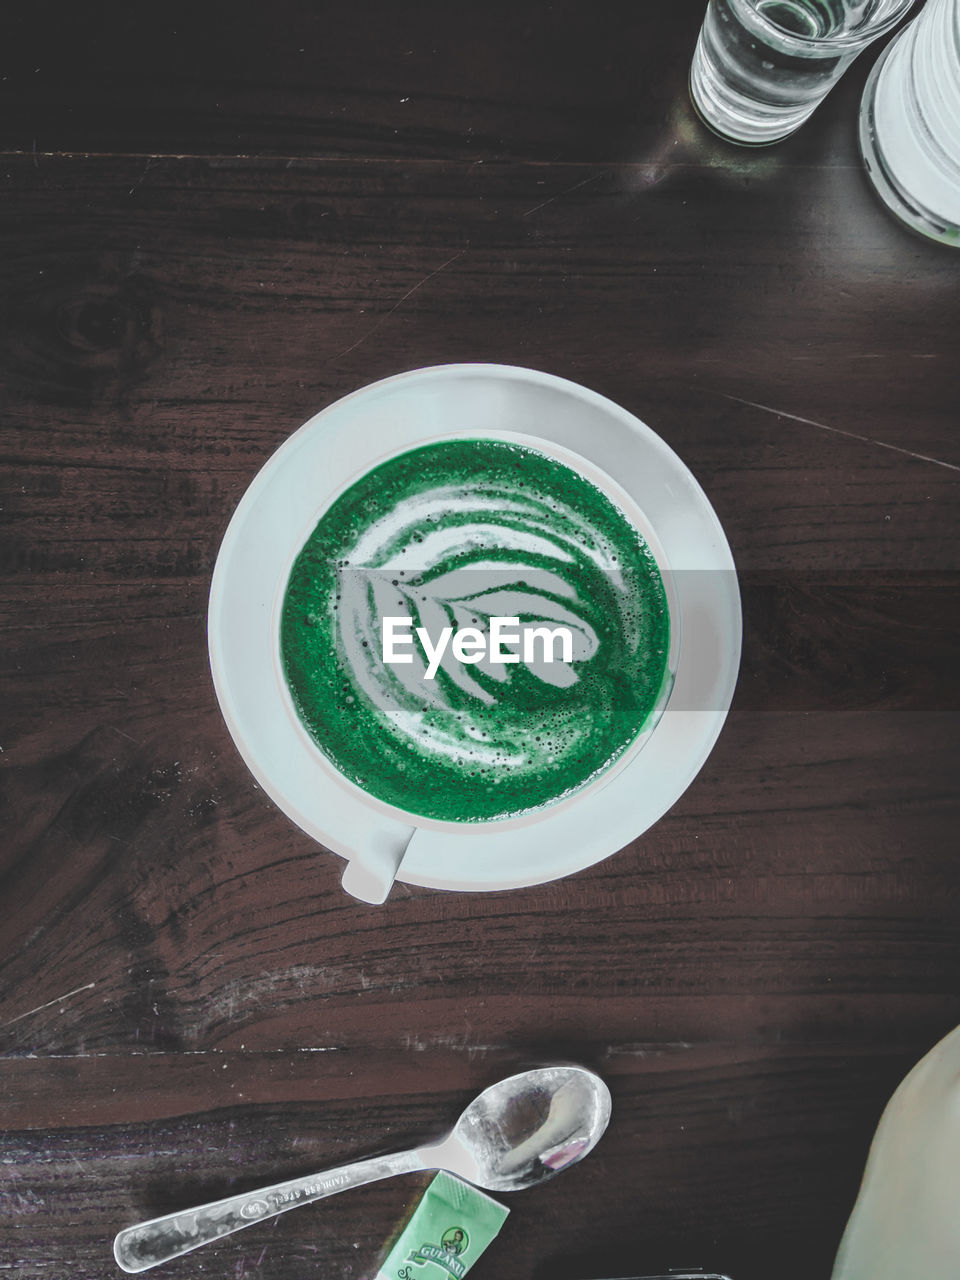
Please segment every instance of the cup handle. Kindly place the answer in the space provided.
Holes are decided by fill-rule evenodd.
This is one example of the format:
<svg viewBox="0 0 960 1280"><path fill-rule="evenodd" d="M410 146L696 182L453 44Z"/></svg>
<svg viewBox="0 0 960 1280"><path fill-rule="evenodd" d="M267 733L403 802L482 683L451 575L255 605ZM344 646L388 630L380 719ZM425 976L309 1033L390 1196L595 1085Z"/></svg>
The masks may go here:
<svg viewBox="0 0 960 1280"><path fill-rule="evenodd" d="M350 857L342 876L342 887L347 893L361 901L372 904L381 904L386 901L415 829L411 827L403 829L377 833Z"/></svg>

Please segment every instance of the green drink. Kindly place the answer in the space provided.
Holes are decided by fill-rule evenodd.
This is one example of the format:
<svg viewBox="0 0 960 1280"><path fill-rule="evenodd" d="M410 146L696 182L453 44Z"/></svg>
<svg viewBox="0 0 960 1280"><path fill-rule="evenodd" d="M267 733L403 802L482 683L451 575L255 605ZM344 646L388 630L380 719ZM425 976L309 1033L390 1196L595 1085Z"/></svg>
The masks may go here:
<svg viewBox="0 0 960 1280"><path fill-rule="evenodd" d="M470 823L515 817L551 804L591 783L625 754L660 708L669 683L670 621L664 584L654 556L638 529L602 490L570 466L532 447L503 438L445 440L403 453L370 470L337 498L321 517L293 564L280 615L280 649L284 675L298 717L318 748L341 775L380 801L426 819Z"/></svg>

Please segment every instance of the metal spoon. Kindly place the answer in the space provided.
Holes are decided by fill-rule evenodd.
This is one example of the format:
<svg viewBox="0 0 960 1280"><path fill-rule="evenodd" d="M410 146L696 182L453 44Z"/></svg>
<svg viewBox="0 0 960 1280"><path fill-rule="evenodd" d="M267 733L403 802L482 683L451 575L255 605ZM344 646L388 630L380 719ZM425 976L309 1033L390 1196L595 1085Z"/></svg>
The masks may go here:
<svg viewBox="0 0 960 1280"><path fill-rule="evenodd" d="M489 1191L513 1191L536 1185L587 1155L607 1128L612 1104L607 1086L592 1072L574 1066L552 1066L516 1074L484 1090L465 1110L449 1135L441 1142L397 1154L375 1157L162 1217L122 1230L113 1242L117 1265L129 1273L141 1272L257 1222L336 1193L398 1174L427 1170L445 1170Z"/></svg>

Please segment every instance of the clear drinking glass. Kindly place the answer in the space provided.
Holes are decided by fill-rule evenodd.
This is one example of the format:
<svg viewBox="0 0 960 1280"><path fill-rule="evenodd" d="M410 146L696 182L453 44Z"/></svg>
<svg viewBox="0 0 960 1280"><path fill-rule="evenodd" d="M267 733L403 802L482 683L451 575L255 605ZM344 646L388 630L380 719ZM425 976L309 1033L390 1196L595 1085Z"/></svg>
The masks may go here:
<svg viewBox="0 0 960 1280"><path fill-rule="evenodd" d="M691 67L690 90L693 103L706 124L718 134L736 142L757 145L775 142L789 135L805 121L858 54L874 40L890 30L910 8L914 0L710 0Z"/></svg>
<svg viewBox="0 0 960 1280"><path fill-rule="evenodd" d="M911 228L938 241L960 248L960 0L929 0L920 14L891 44L878 61L866 85L860 112L860 147L869 178L889 209Z"/></svg>

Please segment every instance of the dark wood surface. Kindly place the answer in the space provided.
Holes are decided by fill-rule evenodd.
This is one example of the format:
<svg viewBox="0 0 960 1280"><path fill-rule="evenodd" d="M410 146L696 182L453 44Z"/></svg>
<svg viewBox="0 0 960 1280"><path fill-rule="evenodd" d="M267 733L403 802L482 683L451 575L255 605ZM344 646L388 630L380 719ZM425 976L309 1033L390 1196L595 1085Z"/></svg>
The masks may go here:
<svg viewBox="0 0 960 1280"><path fill-rule="evenodd" d="M588 1280L698 1262L746 1280L826 1280L880 1109L905 1070L960 1019L958 570L960 549L957 343L960 255L909 236L881 210L860 172L853 124L870 52L802 132L771 151L741 151L711 138L692 117L684 86L701 4L341 4L111 3L92 6L40 3L5 14L0 63L0 365L3 375L2 781L5 819L0 865L0 1272L32 1280L104 1280L117 1275L110 1242L120 1226L204 1199L436 1136L478 1087L529 1062L558 1058L593 1065L613 1089L614 1121L596 1154L552 1184L511 1198L507 1226L475 1272L511 1280ZM363 907L341 892L339 860L315 847L253 785L222 723L206 665L205 608L212 566L230 514L258 468L293 428L341 395L402 369L455 360L500 361L550 370L610 396L648 422L691 466L723 521L740 571L746 624L742 675L725 732L698 779L661 823L616 856L566 881L479 897L397 886L385 907ZM369 1276L426 1179L413 1177L355 1192L249 1230L162 1272L271 1280Z"/></svg>

